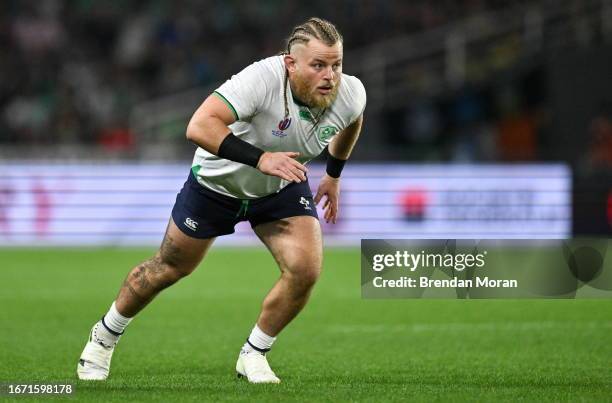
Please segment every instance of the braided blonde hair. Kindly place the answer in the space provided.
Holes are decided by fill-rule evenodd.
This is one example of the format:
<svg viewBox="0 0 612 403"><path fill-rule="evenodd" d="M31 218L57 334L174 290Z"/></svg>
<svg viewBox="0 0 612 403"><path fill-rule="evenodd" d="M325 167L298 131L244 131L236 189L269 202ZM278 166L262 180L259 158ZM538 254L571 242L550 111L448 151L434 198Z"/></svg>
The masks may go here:
<svg viewBox="0 0 612 403"><path fill-rule="evenodd" d="M307 44L312 38L316 38L328 46L332 46L338 42L343 43L343 38L335 26L335 25L328 21L317 17L312 17L304 23L295 27L292 31L291 35L286 39L286 53L290 53L292 46L297 43Z"/></svg>

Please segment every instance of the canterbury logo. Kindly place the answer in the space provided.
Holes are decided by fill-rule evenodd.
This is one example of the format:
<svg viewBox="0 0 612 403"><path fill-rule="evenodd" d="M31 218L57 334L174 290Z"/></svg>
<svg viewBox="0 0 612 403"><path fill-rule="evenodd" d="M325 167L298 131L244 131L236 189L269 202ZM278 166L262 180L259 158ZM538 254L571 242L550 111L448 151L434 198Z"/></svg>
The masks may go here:
<svg viewBox="0 0 612 403"><path fill-rule="evenodd" d="M304 206L305 210L311 210L310 203L311 202L304 197L301 197L300 201L298 202Z"/></svg>
<svg viewBox="0 0 612 403"><path fill-rule="evenodd" d="M186 218L184 224L192 230L195 231L197 230L198 222L197 222L190 218Z"/></svg>

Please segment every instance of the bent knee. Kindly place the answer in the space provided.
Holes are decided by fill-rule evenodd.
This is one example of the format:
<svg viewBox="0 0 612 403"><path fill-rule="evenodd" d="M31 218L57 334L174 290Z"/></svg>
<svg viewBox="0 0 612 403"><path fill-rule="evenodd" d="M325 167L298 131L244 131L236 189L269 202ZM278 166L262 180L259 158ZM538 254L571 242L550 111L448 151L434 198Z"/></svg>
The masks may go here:
<svg viewBox="0 0 612 403"><path fill-rule="evenodd" d="M195 267L171 264L163 259L157 254L156 256L143 264L145 266L147 274L150 280L156 284L157 288L162 289L167 287L173 284L192 273Z"/></svg>
<svg viewBox="0 0 612 403"><path fill-rule="evenodd" d="M293 283L297 285L302 287L309 288L313 286L317 281L320 276L321 272L321 266L317 264L297 264L287 268L286 272Z"/></svg>
<svg viewBox="0 0 612 403"><path fill-rule="evenodd" d="M186 271L175 267L166 265L166 268L164 272L160 277L161 280L167 282L168 284L172 284L187 276L192 272Z"/></svg>
<svg viewBox="0 0 612 403"><path fill-rule="evenodd" d="M177 259L177 257L168 258L167 256L161 255L158 253L154 258L163 269L163 272L166 272L169 276L173 276L179 279L187 276L193 272L198 265L189 260Z"/></svg>

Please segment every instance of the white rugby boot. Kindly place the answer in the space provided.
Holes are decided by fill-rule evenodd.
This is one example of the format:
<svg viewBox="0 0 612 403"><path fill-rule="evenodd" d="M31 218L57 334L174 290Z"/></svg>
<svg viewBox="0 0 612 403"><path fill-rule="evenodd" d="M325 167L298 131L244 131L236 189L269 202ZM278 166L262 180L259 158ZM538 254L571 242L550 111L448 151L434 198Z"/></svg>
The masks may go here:
<svg viewBox="0 0 612 403"><path fill-rule="evenodd" d="M77 367L77 374L79 379L84 380L106 380L109 374L111 359L116 345L119 339L120 335L113 335L103 326L102 321L98 321L91 330L89 339L80 357Z"/></svg>
<svg viewBox="0 0 612 403"><path fill-rule="evenodd" d="M270 367L264 354L257 351L246 352L242 351L240 352L236 366L236 370L239 378L244 377L251 383L280 383L280 379L275 374Z"/></svg>

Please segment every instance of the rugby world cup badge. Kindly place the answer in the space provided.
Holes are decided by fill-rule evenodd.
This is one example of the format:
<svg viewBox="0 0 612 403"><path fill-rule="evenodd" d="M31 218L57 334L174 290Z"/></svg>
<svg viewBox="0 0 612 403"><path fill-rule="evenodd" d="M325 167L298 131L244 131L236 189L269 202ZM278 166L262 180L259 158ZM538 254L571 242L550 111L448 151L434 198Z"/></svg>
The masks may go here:
<svg viewBox="0 0 612 403"><path fill-rule="evenodd" d="M272 130L272 134L275 136L280 137L284 137L288 134L284 132L290 127L292 121L292 117L287 117L285 118L279 122L278 126L278 130Z"/></svg>

